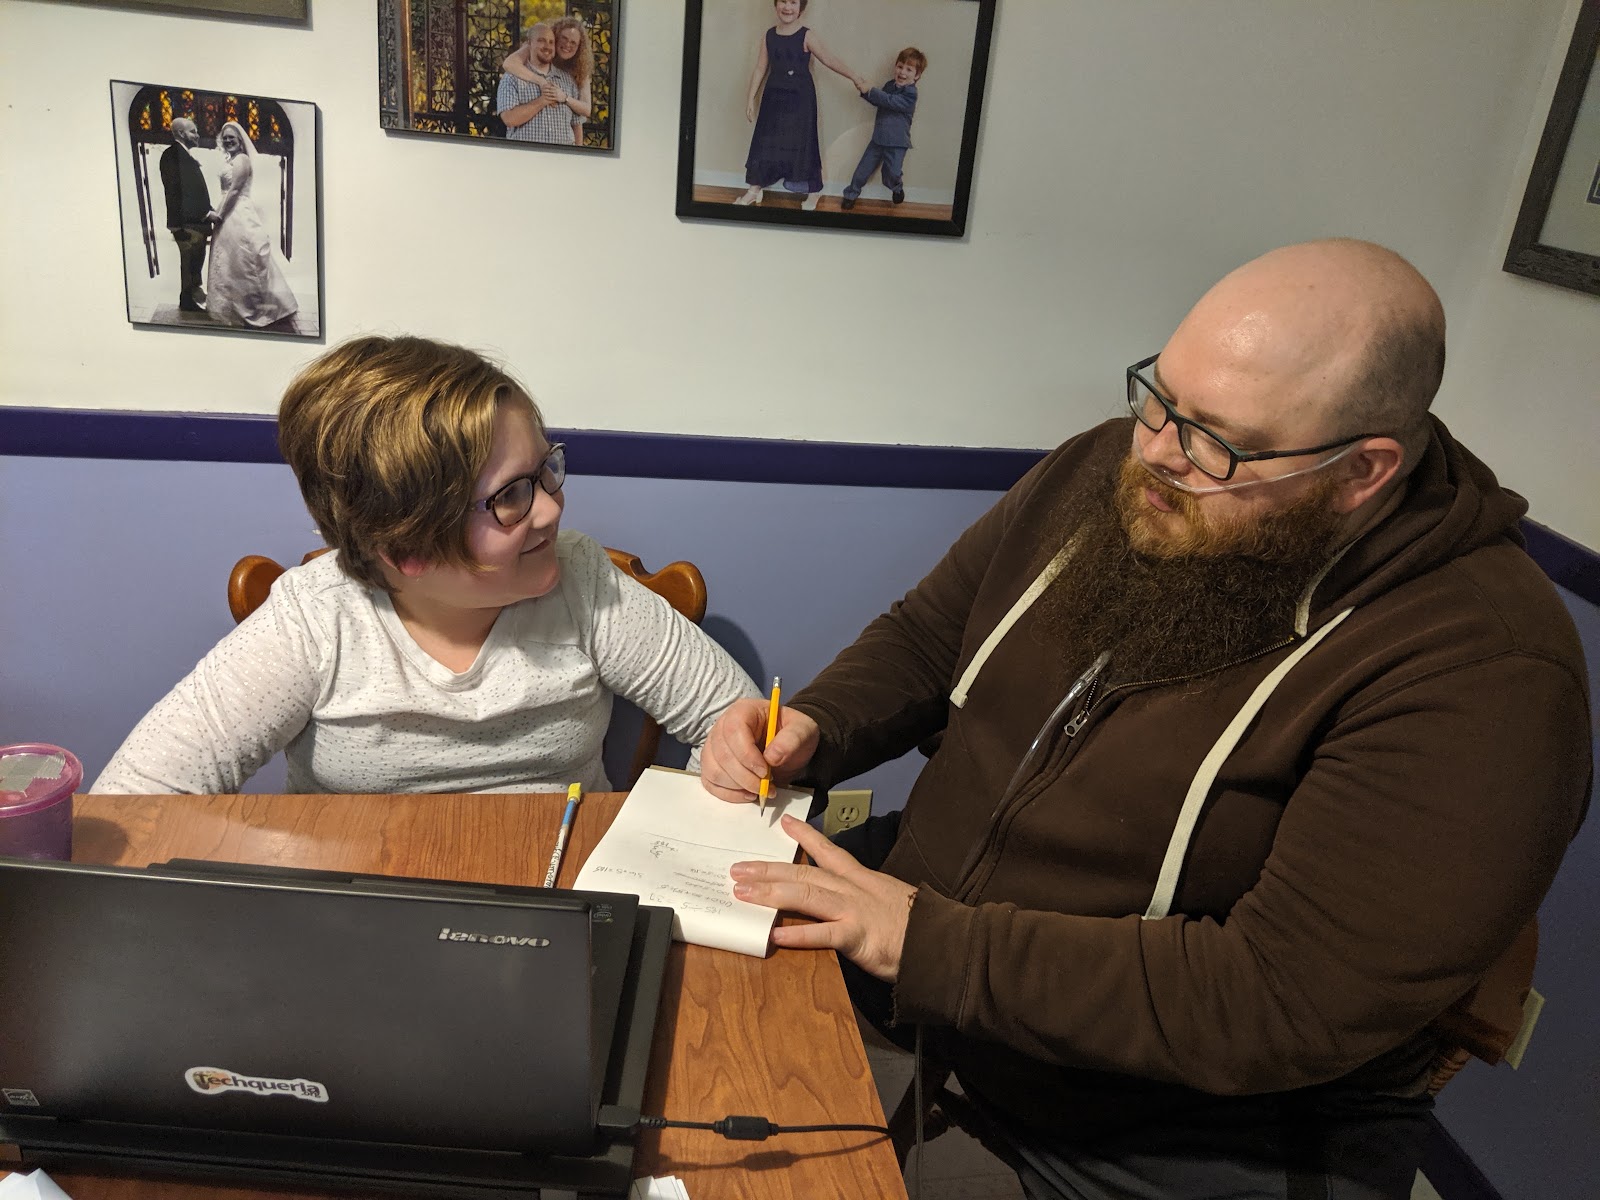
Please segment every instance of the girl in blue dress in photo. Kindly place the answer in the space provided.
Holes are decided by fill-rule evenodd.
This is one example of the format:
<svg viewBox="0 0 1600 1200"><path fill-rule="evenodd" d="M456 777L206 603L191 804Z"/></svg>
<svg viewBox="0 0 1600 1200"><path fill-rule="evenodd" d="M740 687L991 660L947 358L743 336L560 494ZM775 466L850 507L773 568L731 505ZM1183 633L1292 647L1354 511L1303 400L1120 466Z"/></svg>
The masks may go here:
<svg viewBox="0 0 1600 1200"><path fill-rule="evenodd" d="M823 187L816 90L811 68L812 58L853 83L860 92L867 88L862 78L832 56L813 31L800 23L810 0L773 0L775 21L760 41L748 91L746 115L755 125L746 166L747 191L733 202L737 205L760 204L765 189L782 181L785 191L806 195L801 208L814 211Z"/></svg>

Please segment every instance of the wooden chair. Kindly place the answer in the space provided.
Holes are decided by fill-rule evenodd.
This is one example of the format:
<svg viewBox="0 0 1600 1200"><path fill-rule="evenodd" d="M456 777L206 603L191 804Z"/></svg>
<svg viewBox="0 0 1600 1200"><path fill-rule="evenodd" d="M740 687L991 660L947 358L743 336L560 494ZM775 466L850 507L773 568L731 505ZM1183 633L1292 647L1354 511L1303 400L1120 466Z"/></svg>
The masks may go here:
<svg viewBox="0 0 1600 1200"><path fill-rule="evenodd" d="M703 576L697 567L686 561L674 562L654 572L648 571L638 557L627 552L607 547L605 551L617 569L662 597L676 610L697 626L702 622L707 608L707 590ZM243 621L267 598L272 584L285 569L270 557L250 555L240 559L230 574L227 591L230 612L237 623ZM643 770L653 763L659 750L661 731L659 723L645 713L627 780L621 787L631 787ZM305 563L328 551L325 547L308 552L301 560Z"/></svg>
<svg viewBox="0 0 1600 1200"><path fill-rule="evenodd" d="M229 609L236 623L240 623L265 601L275 580L284 572L285 568L271 558L258 555L249 555L239 560L231 571L227 587ZM300 560L304 565L328 550L324 547L309 552Z"/></svg>
<svg viewBox="0 0 1600 1200"><path fill-rule="evenodd" d="M1429 1093L1435 1095L1473 1056L1494 1066L1503 1060L1522 1029L1524 1009L1531 987L1538 945L1537 919L1527 924L1507 951L1493 963L1475 988L1431 1024L1442 1037L1441 1051L1434 1061Z"/></svg>
<svg viewBox="0 0 1600 1200"><path fill-rule="evenodd" d="M695 625L702 623L707 607L707 589L702 573L693 564L682 560L671 563L655 572L648 572L638 557L607 546L606 552L617 569L664 598L671 606ZM658 723L647 714L642 714L642 725L627 779L621 788L629 789L646 768L655 761L659 748L661 729Z"/></svg>
<svg viewBox="0 0 1600 1200"><path fill-rule="evenodd" d="M1434 1096L1474 1056L1493 1066L1503 1060L1522 1028L1524 1006L1531 988L1538 941L1536 918L1521 931L1509 949L1489 968L1477 986L1431 1024L1442 1040L1432 1065L1428 1093ZM962 1129L1001 1159L1010 1163L1010 1148L986 1115L960 1094L946 1087L952 1072L946 1064L923 1056L923 1141L929 1141L953 1127ZM889 1121L891 1140L902 1171L914 1142L917 1115L914 1084L908 1086Z"/></svg>

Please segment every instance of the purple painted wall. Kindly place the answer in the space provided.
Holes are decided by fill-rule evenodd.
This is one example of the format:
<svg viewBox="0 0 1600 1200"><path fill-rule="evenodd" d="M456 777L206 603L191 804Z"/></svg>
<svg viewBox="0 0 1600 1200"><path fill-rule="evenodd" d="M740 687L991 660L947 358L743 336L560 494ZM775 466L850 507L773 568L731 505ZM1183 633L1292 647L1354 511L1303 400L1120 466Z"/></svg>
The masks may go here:
<svg viewBox="0 0 1600 1200"><path fill-rule="evenodd" d="M282 465L0 456L0 744L37 740L63 745L77 753L92 781L139 717L233 626L224 597L228 572L241 555L258 552L290 564L319 543L288 468ZM681 558L696 562L708 580L709 606L705 627L761 684L781 674L788 689L802 685L935 563L959 532L999 497L997 492L636 479L574 475L567 486L567 526L639 555L650 568ZM914 755L863 776L879 809L901 806L921 759ZM281 759L253 780L252 790L282 790Z"/></svg>

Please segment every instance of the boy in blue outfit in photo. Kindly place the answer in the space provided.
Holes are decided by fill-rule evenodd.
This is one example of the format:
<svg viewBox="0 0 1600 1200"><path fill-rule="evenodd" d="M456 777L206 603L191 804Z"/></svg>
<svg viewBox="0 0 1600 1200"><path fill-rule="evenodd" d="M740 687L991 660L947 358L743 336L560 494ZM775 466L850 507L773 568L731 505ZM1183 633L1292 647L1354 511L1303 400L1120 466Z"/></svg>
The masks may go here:
<svg viewBox="0 0 1600 1200"><path fill-rule="evenodd" d="M892 202L897 205L904 202L903 167L906 151L911 148L910 131L918 96L917 84L927 65L927 57L916 47L906 47L897 56L893 78L882 87L862 89L862 98L876 107L873 134L843 195L841 209L852 210L864 186L874 171L880 167L884 184L890 189Z"/></svg>

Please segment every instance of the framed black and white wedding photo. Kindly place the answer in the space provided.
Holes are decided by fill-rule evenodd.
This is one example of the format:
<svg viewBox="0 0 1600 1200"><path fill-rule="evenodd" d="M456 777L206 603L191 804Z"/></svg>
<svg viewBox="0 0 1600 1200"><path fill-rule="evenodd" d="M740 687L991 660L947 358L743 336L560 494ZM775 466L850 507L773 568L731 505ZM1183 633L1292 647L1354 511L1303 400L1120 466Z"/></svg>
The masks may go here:
<svg viewBox="0 0 1600 1200"><path fill-rule="evenodd" d="M609 151L616 145L616 66L620 44L621 0L378 0L379 123L390 130L589 151Z"/></svg>
<svg viewBox="0 0 1600 1200"><path fill-rule="evenodd" d="M966 226L995 8L992 0L687 0L676 212L681 216L819 227L962 236Z"/></svg>
<svg viewBox="0 0 1600 1200"><path fill-rule="evenodd" d="M110 82L128 320L134 324L310 338L322 335L321 246L318 213L318 116L315 104L263 96L121 80Z"/></svg>

